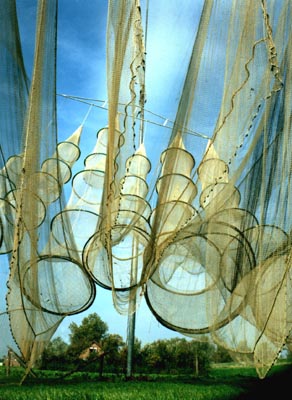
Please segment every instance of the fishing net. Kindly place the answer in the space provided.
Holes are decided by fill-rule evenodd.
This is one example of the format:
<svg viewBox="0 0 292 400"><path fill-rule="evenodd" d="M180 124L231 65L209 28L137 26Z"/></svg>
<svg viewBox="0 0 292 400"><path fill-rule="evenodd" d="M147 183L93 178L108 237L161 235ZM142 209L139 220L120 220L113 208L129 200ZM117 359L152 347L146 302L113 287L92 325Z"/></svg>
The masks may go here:
<svg viewBox="0 0 292 400"><path fill-rule="evenodd" d="M9 320L11 334L29 370L33 365L54 333L64 315L79 312L87 307L94 298L95 288L83 266L77 251L71 251L71 243L75 243L73 236L66 237L68 244L62 247L54 238L51 231L51 222L53 217L65 207L62 198L62 187L70 178L71 166L79 156L78 135L73 135L67 142L57 143L56 112L56 28L57 2L39 2L33 73L29 83L24 70L16 18L15 2L5 1L1 9L1 18L5 23L5 28L1 34L1 53L6 62L1 68L1 81L5 83L1 87L1 224L1 253L7 253L9 265L9 276L1 282L2 287L6 285L8 289L6 294L7 312L0 317ZM68 224L66 216L62 219L64 226ZM3 275L5 275L5 261L3 261ZM75 286L76 277L79 283Z"/></svg>
<svg viewBox="0 0 292 400"><path fill-rule="evenodd" d="M33 365L65 316L82 312L91 305L96 295L96 285L111 290L116 311L126 314L135 312L143 295L154 316L168 328L200 340L207 338L226 348L236 360L254 363L260 377L264 377L277 358L284 345L291 346L291 190L290 183L292 154L289 150L291 129L291 4L289 0L206 1L201 4L187 1L174 13L172 2L167 10L162 3L109 0L106 39L107 125L96 127L97 134L94 146L84 157L84 165L73 175L72 168L80 156L82 125L66 140L60 142L56 122L56 73L57 1L39 1L38 6L33 70L29 79L24 68L15 2L4 0L0 15L3 28L0 34L1 68L1 143L0 206L1 296L3 343L19 350L29 370ZM71 182L70 197L65 199L63 187Z"/></svg>

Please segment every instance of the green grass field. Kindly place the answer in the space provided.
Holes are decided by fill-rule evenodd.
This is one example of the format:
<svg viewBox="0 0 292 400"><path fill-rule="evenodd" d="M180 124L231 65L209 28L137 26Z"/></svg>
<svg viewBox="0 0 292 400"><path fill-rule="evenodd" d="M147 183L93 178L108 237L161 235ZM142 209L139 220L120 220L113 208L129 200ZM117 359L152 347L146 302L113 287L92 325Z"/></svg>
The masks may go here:
<svg viewBox="0 0 292 400"><path fill-rule="evenodd" d="M196 378L192 376L153 375L149 376L138 376L127 382L123 377L111 376L99 380L97 374L91 373L77 373L65 379L60 378L60 374L56 372L42 372L38 378L28 378L23 385L19 385L22 371L14 368L8 378L4 366L0 371L0 400L63 400L67 399L80 400L160 400L224 400L244 398L258 399L258 397L248 397L249 392L266 380L259 380L254 369L248 368L221 367L217 366L212 369L208 377L202 378ZM280 373L280 369L285 370L285 366L276 366L271 373L271 378L265 378L268 380Z"/></svg>

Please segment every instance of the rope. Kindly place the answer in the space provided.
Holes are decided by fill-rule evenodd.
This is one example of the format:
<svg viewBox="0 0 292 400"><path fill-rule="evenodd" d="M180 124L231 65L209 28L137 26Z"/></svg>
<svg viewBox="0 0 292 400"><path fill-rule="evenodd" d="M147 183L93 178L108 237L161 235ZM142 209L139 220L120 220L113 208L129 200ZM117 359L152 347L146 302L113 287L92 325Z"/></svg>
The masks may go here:
<svg viewBox="0 0 292 400"><path fill-rule="evenodd" d="M85 123L92 109L93 104L92 106L91 104L83 120L81 125L83 126Z"/></svg>
<svg viewBox="0 0 292 400"><path fill-rule="evenodd" d="M57 96L63 97L71 100L76 101L98 108L105 110L108 110L107 106L107 100L102 100L82 97L78 96L63 94L57 94ZM175 122L171 120L158 114L146 109L143 110L151 115L163 120L162 124L155 121L139 117L135 118L138 120L164 128L168 129L172 129ZM198 137L206 140L210 140L210 137L202 133L193 130L183 126L179 127L184 133ZM122 106L126 106L123 102L118 104ZM120 115L125 115L125 113L119 112ZM140 108L140 106L136 104L136 108ZM96 104L93 102L101 103L101 105Z"/></svg>

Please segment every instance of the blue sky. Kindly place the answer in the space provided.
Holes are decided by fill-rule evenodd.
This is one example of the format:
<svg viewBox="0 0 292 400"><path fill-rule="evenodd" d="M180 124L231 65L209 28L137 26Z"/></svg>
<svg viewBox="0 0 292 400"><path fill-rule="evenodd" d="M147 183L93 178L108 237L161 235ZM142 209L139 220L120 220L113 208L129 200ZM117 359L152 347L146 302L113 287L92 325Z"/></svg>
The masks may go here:
<svg viewBox="0 0 292 400"><path fill-rule="evenodd" d="M165 117L165 119L155 119L160 123L170 126L166 119L174 120L177 107L202 7L203 1L184 0L184 7L180 7L180 0L150 0L149 19L147 34L146 79L147 109ZM106 70L105 49L107 14L107 0L59 0L58 21L57 93L103 100L107 99L106 86ZM97 295L93 306L85 312L65 319L55 334L67 340L69 331L68 326L73 321L79 324L88 313L96 312L109 325L109 332L119 334L126 340L127 317L119 315L113 306L110 292L97 287ZM62 96L58 96L58 129L59 141L66 139L82 123L89 110L89 105L74 101ZM22 43L27 71L31 71L33 58L36 0L17 0L18 13ZM144 300L137 312L136 323L136 337L145 343L162 338L176 337L180 335L163 327L155 320ZM82 153L79 161L75 167L75 172L80 168L86 155L90 153L94 145L97 131L107 124L107 109L91 108L84 127L80 145ZM146 133L149 137L147 149L152 160L152 170L155 171L159 162L159 155L164 149L171 131L167 128L156 130L160 137L155 136L155 145L153 146L151 135L156 135L155 126L147 123ZM202 151L206 145L206 140L199 142L198 150ZM196 127L208 134L208 125ZM145 3L141 0L142 12L145 18Z"/></svg>

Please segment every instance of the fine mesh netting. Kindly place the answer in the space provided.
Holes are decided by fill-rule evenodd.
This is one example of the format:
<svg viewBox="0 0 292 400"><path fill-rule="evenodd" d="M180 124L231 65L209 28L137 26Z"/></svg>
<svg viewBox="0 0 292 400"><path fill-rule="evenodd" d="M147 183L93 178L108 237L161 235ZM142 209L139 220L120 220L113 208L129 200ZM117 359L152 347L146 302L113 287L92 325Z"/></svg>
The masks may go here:
<svg viewBox="0 0 292 400"><path fill-rule="evenodd" d="M227 349L234 358L242 362L254 364L260 377L265 377L284 345L291 347L292 310L291 263L291 130L291 2L287 0L205 1L200 7L192 1L178 2L176 12L163 6L164 1L146 2L109 0L106 39L106 71L95 71L107 78L107 125L100 126L98 117L95 122L97 135L94 146L83 156L84 164L76 173L71 172L80 156L80 140L83 124L66 140L60 141L56 121L56 81L57 1L38 1L33 70L29 78L24 67L15 1L4 0L1 9L0 53L2 61L0 68L1 139L0 176L1 330L4 343L20 353L29 370L34 364L64 318L88 309L96 297L96 286L111 290L116 310L123 314L135 311L144 295L151 312L166 327L199 340L210 339ZM65 197L63 187L71 183L70 196Z"/></svg>

